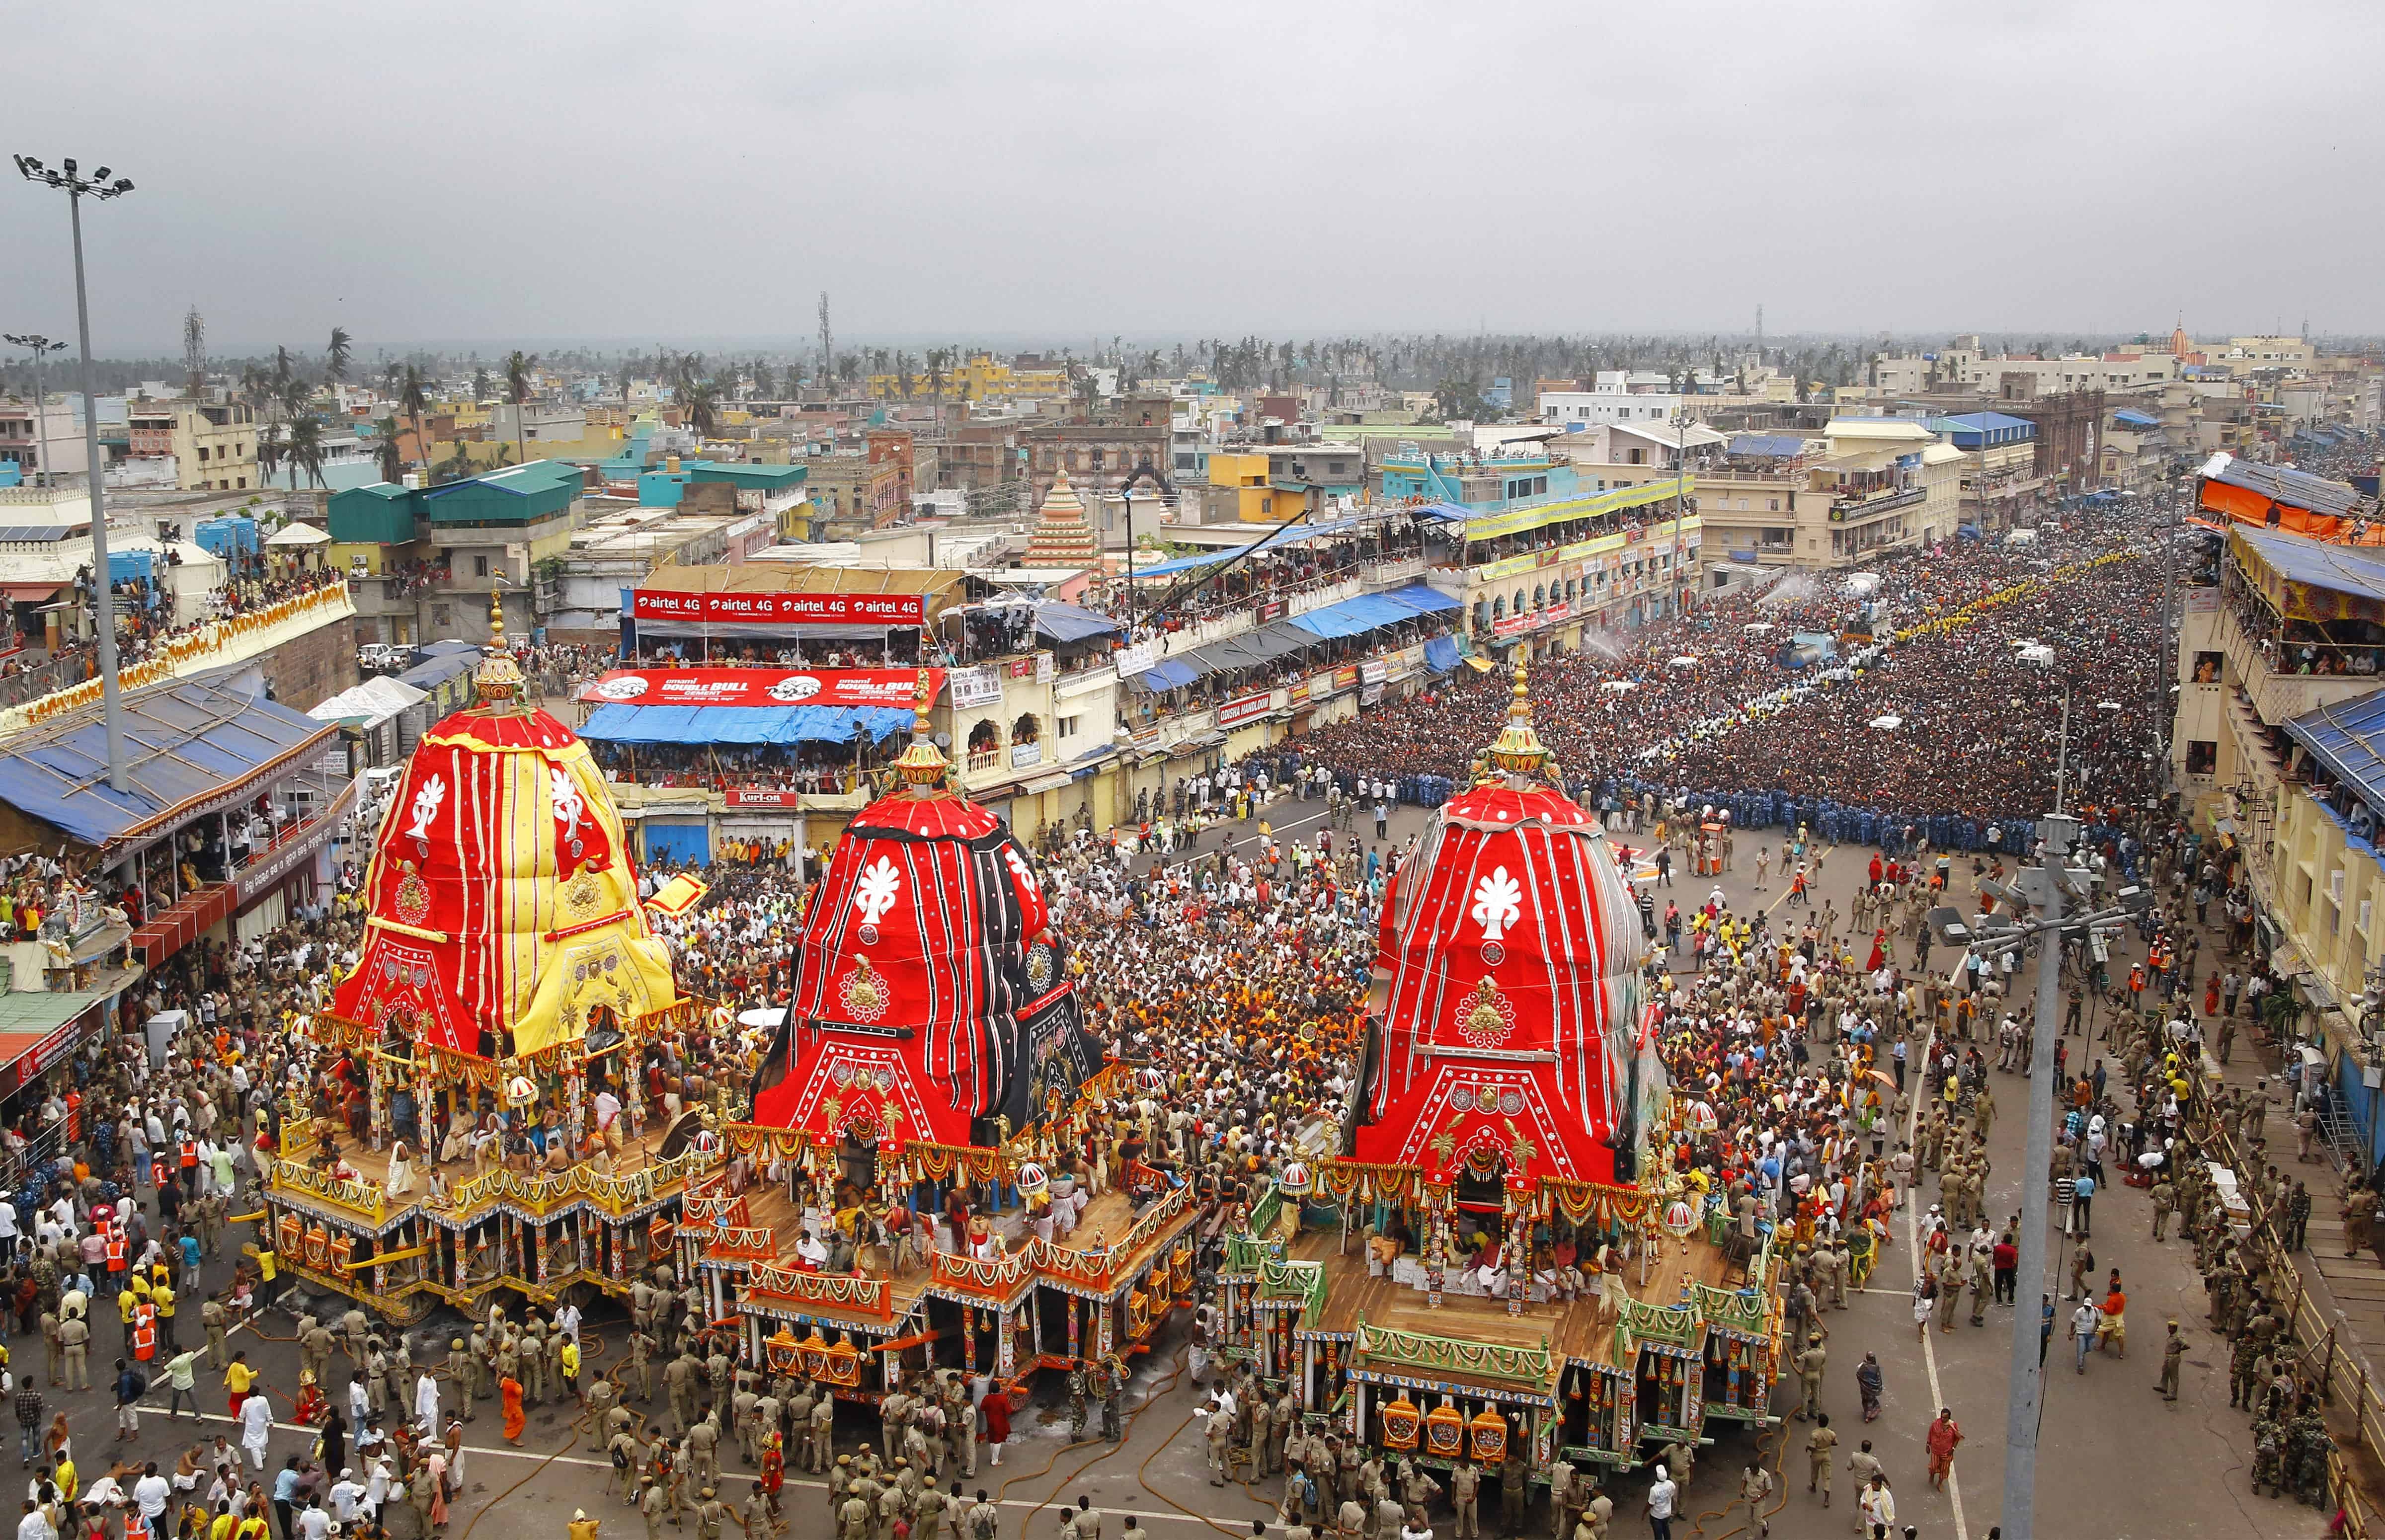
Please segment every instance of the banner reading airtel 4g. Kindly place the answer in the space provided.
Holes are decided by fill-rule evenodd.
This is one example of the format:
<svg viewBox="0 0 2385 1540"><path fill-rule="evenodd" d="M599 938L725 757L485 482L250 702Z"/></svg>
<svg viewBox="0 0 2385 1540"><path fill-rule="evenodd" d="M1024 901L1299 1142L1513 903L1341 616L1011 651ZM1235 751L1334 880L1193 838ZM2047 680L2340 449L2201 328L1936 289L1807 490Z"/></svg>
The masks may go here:
<svg viewBox="0 0 2385 1540"><path fill-rule="evenodd" d="M642 705L708 705L748 706L823 705L916 707L920 673L928 675L930 705L943 686L943 669L843 670L796 670L779 668L685 668L607 671L580 691L579 699L586 702Z"/></svg>
<svg viewBox="0 0 2385 1540"><path fill-rule="evenodd" d="M925 597L915 593L843 593L757 590L689 591L639 588L633 590L633 614L636 619L725 623L873 625L917 627L924 625Z"/></svg>

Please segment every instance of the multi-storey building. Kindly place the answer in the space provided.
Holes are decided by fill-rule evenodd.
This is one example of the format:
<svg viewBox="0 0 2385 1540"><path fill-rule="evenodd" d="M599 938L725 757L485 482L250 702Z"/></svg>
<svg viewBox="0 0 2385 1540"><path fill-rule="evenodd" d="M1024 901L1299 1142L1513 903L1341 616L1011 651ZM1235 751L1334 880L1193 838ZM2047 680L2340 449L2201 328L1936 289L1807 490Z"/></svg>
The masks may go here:
<svg viewBox="0 0 2385 1540"><path fill-rule="evenodd" d="M184 401L144 402L128 408L128 455L133 458L173 457L177 487L185 491L240 491L258 486L257 431L252 408L242 403L205 404Z"/></svg>
<svg viewBox="0 0 2385 1540"><path fill-rule="evenodd" d="M19 466L21 485L32 486L44 474L56 479L82 476L87 468L86 445L79 411L66 403L51 403L41 406L11 400L0 403L0 463Z"/></svg>
<svg viewBox="0 0 2385 1540"><path fill-rule="evenodd" d="M330 561L347 571L356 602L358 641L405 643L453 639L481 642L490 637L490 595L500 593L508 634L530 638L544 626L552 598L539 590L534 578L542 564L564 554L581 515L585 479L580 469L552 462L536 461L434 487L382 482L332 494L329 501Z"/></svg>
<svg viewBox="0 0 2385 1540"><path fill-rule="evenodd" d="M1543 422L1567 427L1617 423L1670 423L1680 414L1686 396L1669 391L1669 379L1655 374L1629 374L1619 371L1600 371L1591 391L1542 391L1538 398L1539 416Z"/></svg>
<svg viewBox="0 0 2385 1540"><path fill-rule="evenodd" d="M1206 483L1201 489L1202 522L1281 523L1297 513L1320 511L1334 497L1355 497L1365 491L1367 458L1364 445L1349 442L1316 441L1291 443L1233 443L1212 448L1205 457Z"/></svg>
<svg viewBox="0 0 2385 1540"><path fill-rule="evenodd" d="M2031 526L2048 479L2037 472L2036 424L2004 413L1982 411L1931 418L1928 425L1964 456L1959 490L1961 520L1984 531L2001 530L2020 523Z"/></svg>

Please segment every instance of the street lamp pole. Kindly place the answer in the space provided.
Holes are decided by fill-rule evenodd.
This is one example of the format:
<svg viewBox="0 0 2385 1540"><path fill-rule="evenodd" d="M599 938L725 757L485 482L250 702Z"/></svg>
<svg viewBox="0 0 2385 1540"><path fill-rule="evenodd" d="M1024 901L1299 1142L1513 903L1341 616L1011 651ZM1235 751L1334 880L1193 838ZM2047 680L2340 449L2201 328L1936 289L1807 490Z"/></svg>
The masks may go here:
<svg viewBox="0 0 2385 1540"><path fill-rule="evenodd" d="M97 651L109 785L118 794L130 791L119 698L119 659L107 551L104 485L97 430L94 370L79 206L85 196L104 202L134 190L129 179L109 180L110 169L103 166L91 179L79 176L75 160L68 159L53 169L37 159L20 155L14 161L24 179L68 193L69 203L85 424L86 467L91 519Z"/></svg>
<svg viewBox="0 0 2385 1540"><path fill-rule="evenodd" d="M46 399L44 382L44 357L48 353L61 351L68 345L62 341L55 342L39 334L6 334L5 339L9 343L26 348L31 352L34 379L36 426L39 443L39 471L45 486L56 486L46 432Z"/></svg>

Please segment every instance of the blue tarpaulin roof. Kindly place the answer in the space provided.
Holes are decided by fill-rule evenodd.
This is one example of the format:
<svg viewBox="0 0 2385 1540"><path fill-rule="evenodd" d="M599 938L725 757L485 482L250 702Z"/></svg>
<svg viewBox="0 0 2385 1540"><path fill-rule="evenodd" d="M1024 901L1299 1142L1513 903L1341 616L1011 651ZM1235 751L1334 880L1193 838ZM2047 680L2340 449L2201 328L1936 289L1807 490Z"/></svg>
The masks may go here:
<svg viewBox="0 0 2385 1540"><path fill-rule="evenodd" d="M2354 787L2372 807L2385 811L2385 761L2376 746L2385 735L2385 689L2291 718L2283 727L2288 736L2325 764L2337 778Z"/></svg>
<svg viewBox="0 0 2385 1540"><path fill-rule="evenodd" d="M1727 454L1733 456L1780 458L1795 458L1804 453L1805 441L1795 435L1760 434L1741 434L1732 438L1727 447Z"/></svg>
<svg viewBox="0 0 2385 1540"><path fill-rule="evenodd" d="M1163 577L1228 562L1264 546L1271 550L1292 548L1312 540L1342 534L1356 528L1367 520L1353 517L1321 524L1292 526L1247 545L1168 560L1147 566L1138 564L1134 571L1137 578Z"/></svg>
<svg viewBox="0 0 2385 1540"><path fill-rule="evenodd" d="M1164 659L1152 668L1133 677L1132 682L1147 691L1157 692L1185 687L1199 677L1202 670L1192 664L1178 659Z"/></svg>
<svg viewBox="0 0 2385 1540"><path fill-rule="evenodd" d="M460 675L471 672L479 663L479 649L470 652L444 653L431 657L398 676L402 681L427 691Z"/></svg>
<svg viewBox="0 0 2385 1540"><path fill-rule="evenodd" d="M2156 428L2160 426L2160 419L2151 415L2135 409L2123 408L2115 411L2114 416L2116 422L2134 428Z"/></svg>
<svg viewBox="0 0 2385 1540"><path fill-rule="evenodd" d="M121 712L129 789L120 794L108 787L105 728L96 705L16 740L0 756L0 801L92 846L167 826L217 797L233 793L278 762L294 759L339 730L219 677L136 690L124 698Z"/></svg>
<svg viewBox="0 0 2385 1540"><path fill-rule="evenodd" d="M661 705L643 706L612 703L596 707L580 730L582 739L628 744L667 744L694 746L785 745L808 741L848 742L864 733L876 739L912 729L916 714L907 708L811 705L778 707Z"/></svg>
<svg viewBox="0 0 2385 1540"><path fill-rule="evenodd" d="M1436 674L1451 672L1458 665L1460 656L1455 638L1444 635L1429 639L1425 645L1425 660L1428 669Z"/></svg>
<svg viewBox="0 0 2385 1540"><path fill-rule="evenodd" d="M2385 557L2371 554L2366 548L2348 547L2292 534L2254 529L2238 522L2232 530L2263 562L2288 581L2310 584L2334 592L2352 593L2371 599L2385 600Z"/></svg>
<svg viewBox="0 0 2385 1540"><path fill-rule="evenodd" d="M1414 517L1442 522L1465 522L1471 511L1462 504L1445 502L1418 505L1411 510Z"/></svg>
<svg viewBox="0 0 2385 1540"><path fill-rule="evenodd" d="M1124 628L1119 622L1086 608L1064 602L1049 602L1037 605L1034 622L1038 630L1056 641L1067 642L1119 632Z"/></svg>
<svg viewBox="0 0 2385 1540"><path fill-rule="evenodd" d="M1416 619L1420 615L1461 608L1460 602L1425 585L1417 584L1382 594L1356 596L1293 617L1287 623L1322 637L1334 638L1355 635L1382 626Z"/></svg>

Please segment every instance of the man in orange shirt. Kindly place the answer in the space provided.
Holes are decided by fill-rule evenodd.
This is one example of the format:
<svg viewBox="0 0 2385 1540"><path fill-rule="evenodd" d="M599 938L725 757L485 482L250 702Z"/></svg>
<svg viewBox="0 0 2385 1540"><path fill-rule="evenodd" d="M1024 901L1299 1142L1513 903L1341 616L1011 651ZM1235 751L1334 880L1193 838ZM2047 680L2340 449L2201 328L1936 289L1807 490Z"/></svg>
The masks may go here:
<svg viewBox="0 0 2385 1540"><path fill-rule="evenodd" d="M1949 1408L1942 1408L1939 1417L1929 1426L1926 1440L1929 1456L1929 1476L1933 1489L1941 1489L1951 1473L1951 1458L1964 1436Z"/></svg>
<svg viewBox="0 0 2385 1540"><path fill-rule="evenodd" d="M2108 1293L2102 1304L2103 1319L2097 1346L2099 1350L2111 1350L2117 1359L2125 1360L2126 1325L2124 1314L2127 1299L2117 1268L2112 1273Z"/></svg>

